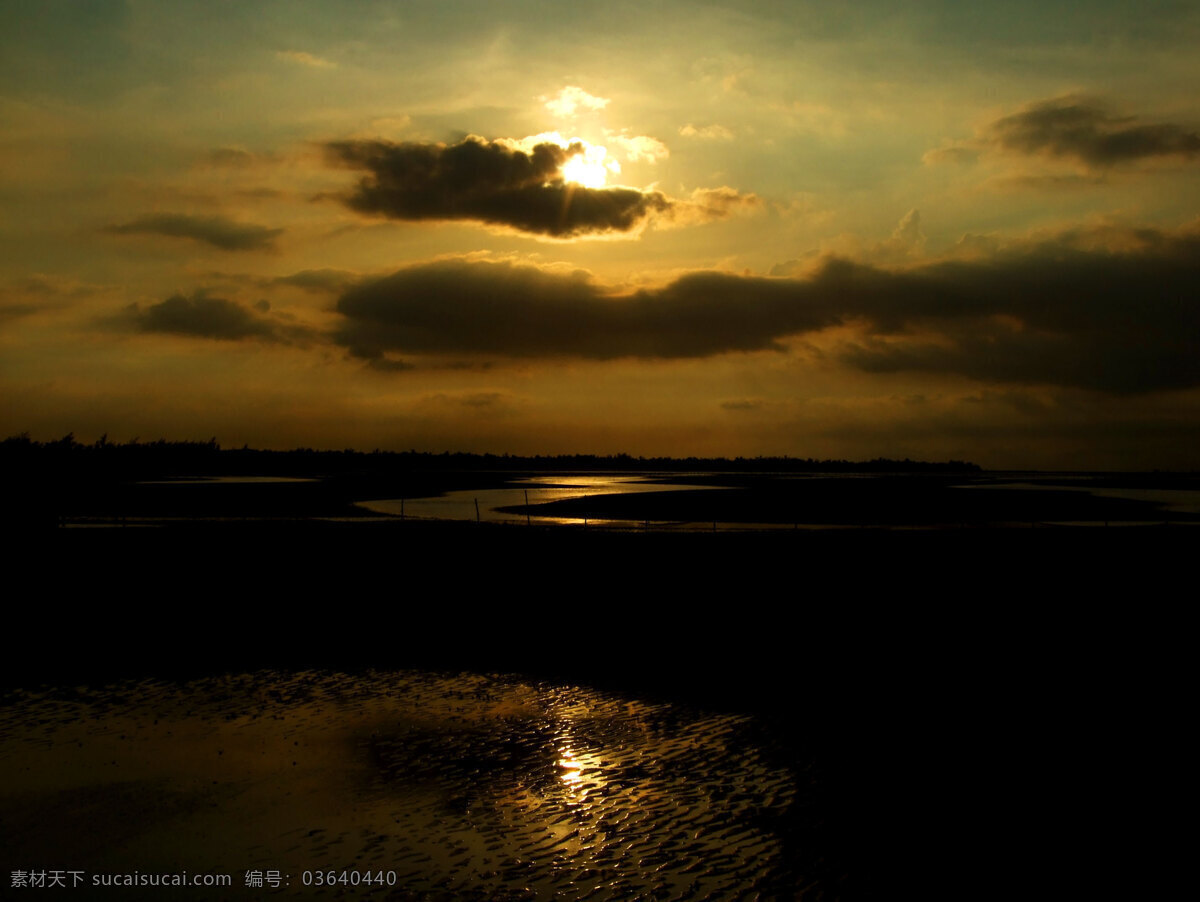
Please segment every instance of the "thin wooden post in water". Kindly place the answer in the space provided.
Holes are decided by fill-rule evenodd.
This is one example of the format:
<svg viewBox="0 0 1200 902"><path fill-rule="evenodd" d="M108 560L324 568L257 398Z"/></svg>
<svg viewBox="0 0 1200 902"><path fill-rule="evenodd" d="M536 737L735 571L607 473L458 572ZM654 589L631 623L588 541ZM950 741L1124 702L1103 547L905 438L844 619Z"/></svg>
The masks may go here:
<svg viewBox="0 0 1200 902"><path fill-rule="evenodd" d="M480 514L479 510L478 501L476 497L474 500L476 515L477 524L480 522Z"/></svg>
<svg viewBox="0 0 1200 902"><path fill-rule="evenodd" d="M525 503L527 518L527 525L531 525L530 514L529 509L528 490L524 490Z"/></svg>

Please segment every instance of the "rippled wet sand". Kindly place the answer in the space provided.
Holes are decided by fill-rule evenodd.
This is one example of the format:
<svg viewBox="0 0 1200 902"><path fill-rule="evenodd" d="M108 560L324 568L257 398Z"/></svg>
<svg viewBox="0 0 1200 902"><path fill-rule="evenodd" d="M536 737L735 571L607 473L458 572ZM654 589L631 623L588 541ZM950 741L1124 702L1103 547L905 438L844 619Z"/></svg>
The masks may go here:
<svg viewBox="0 0 1200 902"><path fill-rule="evenodd" d="M273 891L243 888L246 870L278 870L290 877L289 894L405 899L792 899L808 883L786 856L780 825L805 798L804 773L777 753L768 734L751 718L646 701L585 688L499 677L404 672L357 675L269 672L175 684L148 681L91 689L18 694L0 714L0 841L6 869L82 869L91 872L216 871L233 875L233 889L172 892L172 898L250 897ZM395 887L303 887L304 870L396 871Z"/></svg>

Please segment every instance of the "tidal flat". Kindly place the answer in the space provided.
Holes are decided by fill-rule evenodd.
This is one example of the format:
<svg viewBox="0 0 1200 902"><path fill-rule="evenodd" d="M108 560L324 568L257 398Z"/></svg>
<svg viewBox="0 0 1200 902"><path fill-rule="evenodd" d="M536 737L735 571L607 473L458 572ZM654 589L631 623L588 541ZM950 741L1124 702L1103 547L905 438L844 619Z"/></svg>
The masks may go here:
<svg viewBox="0 0 1200 902"><path fill-rule="evenodd" d="M496 675L411 671L359 673L261 671L178 682L131 680L102 686L18 692L0 712L0 759L6 779L0 802L0 843L8 869L82 871L88 884L100 874L230 874L231 888L173 887L172 898L254 898L265 890L246 886L247 872L278 873L289 892L323 898L458 899L666 899L789 898L805 890L830 891L840 878L809 849L795 848L805 824L819 820L812 768L789 755L786 745L756 718L574 685ZM345 884L315 885L331 872L355 874ZM385 875L383 886L363 885L362 874Z"/></svg>
<svg viewBox="0 0 1200 902"><path fill-rule="evenodd" d="M9 549L19 580L6 608L7 650L0 662L0 848L8 872L63 868L93 873L228 873L230 888L171 888L170 898L212 899L288 892L393 899L895 899L878 884L974 886L992 870L972 861L992 826L1020 818L1025 838L1097 803L1090 787L1143 734L1149 697L1128 687L1187 685L1162 637L1188 634L1179 623L1143 612L1192 568L1197 489L1193 474L901 474L611 473L628 491L608 491L604 473L267 473L246 472L60 479L61 469L22 479L7 513L15 528ZM244 887L247 873L280 873L291 886ZM424 515L417 500L456 504L459 516ZM333 872L361 882L318 886L312 874ZM97 891L121 899L147 890L117 887ZM367 868L396 882L362 884ZM394 512L367 509L378 501L404 503Z"/></svg>

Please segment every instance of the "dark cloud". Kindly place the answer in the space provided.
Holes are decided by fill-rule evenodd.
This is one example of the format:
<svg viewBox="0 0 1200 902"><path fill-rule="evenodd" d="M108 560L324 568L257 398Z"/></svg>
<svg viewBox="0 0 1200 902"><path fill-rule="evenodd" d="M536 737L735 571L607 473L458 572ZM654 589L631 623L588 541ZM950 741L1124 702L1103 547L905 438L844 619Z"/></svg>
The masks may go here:
<svg viewBox="0 0 1200 902"><path fill-rule="evenodd" d="M837 313L799 301L797 295L812 294L808 287L795 282L745 278L719 273L692 273L659 290L622 297L612 296L582 273L561 274L505 263L476 263L454 260L412 267L347 291L336 306L345 319L337 340L366 357L387 350L442 354L468 353L516 357L580 357L593 359L702 357L726 351L780 348L776 340L787 333L818 329L837 321Z"/></svg>
<svg viewBox="0 0 1200 902"><path fill-rule="evenodd" d="M560 167L584 149L578 144L565 148L548 142L537 145L528 153L501 143L470 137L456 144L393 143L382 141L346 141L327 144L328 156L338 164L369 172L344 202L359 212L407 220L471 220L559 238L606 232L628 232L643 224L651 214L669 211L673 203L660 193L624 188L592 189L563 181Z"/></svg>
<svg viewBox="0 0 1200 902"><path fill-rule="evenodd" d="M974 257L895 270L830 258L809 278L776 279L707 272L692 273L660 288L623 296L605 290L583 273L566 274L504 263L443 261L412 267L347 290L336 305L343 320L335 339L368 360L392 352L513 358L698 358L724 353L783 349L782 339L836 325L858 324L862 338L843 346L839 355L845 364L870 372L915 371L952 374L1001 383L1049 384L1123 393L1200 387L1200 228L1172 232L1149 229L1083 230Z"/></svg>
<svg viewBox="0 0 1200 902"><path fill-rule="evenodd" d="M386 356L381 348L377 345L366 346L347 343L347 351L350 356L365 361L370 368L383 372L399 372L414 369L413 365L401 359Z"/></svg>
<svg viewBox="0 0 1200 902"><path fill-rule="evenodd" d="M107 227L107 231L116 234L154 234L193 239L224 250L259 250L272 249L276 238L282 233L284 229L271 229L260 225L238 222L222 217L199 217L182 214L149 214L126 224Z"/></svg>
<svg viewBox="0 0 1200 902"><path fill-rule="evenodd" d="M1022 334L1003 328L974 323L972 328L952 333L952 343L921 341L892 344L868 341L844 353L844 361L867 372L919 371L953 373L980 380L1003 383L1043 383L1081 387L1117 393L1130 393L1189 387L1200 383L1198 368L1159 334L1140 347L1125 347L1115 335L1088 340L1065 334ZM1192 350L1200 349L1196 341L1191 341Z"/></svg>
<svg viewBox="0 0 1200 902"><path fill-rule="evenodd" d="M1076 159L1091 167L1102 168L1154 158L1169 157L1194 158L1200 154L1200 134L1171 123L1141 124L1131 117L1115 117L1099 106L1070 96L1037 103L1016 114L998 120L987 129L985 136L988 141L1006 150L1027 154Z"/></svg>
<svg viewBox="0 0 1200 902"><path fill-rule="evenodd" d="M261 339L271 341L286 340L297 332L296 327L286 326L259 314L269 311L269 304L262 300L253 306L258 313L234 301L208 296L200 291L190 297L177 294L159 303L144 307L134 304L127 308L125 320L141 332L167 333L222 340Z"/></svg>
<svg viewBox="0 0 1200 902"><path fill-rule="evenodd" d="M1200 274L1200 234L1137 230L1121 234L1126 246L1118 251L1095 242L1096 235L1073 233L978 261L939 263L901 274L887 274L846 265L827 267L821 278L871 321L871 335L845 352L843 360L861 369L878 372L907 371L942 372L1003 383L1043 383L1125 393L1188 388L1200 385L1200 299L1194 287Z"/></svg>

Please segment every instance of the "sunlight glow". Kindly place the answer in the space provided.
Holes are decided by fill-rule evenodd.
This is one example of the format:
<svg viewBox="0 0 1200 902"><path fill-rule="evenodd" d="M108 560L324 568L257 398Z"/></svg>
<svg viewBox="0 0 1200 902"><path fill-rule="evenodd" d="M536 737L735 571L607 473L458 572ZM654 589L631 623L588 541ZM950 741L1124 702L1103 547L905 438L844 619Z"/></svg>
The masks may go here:
<svg viewBox="0 0 1200 902"><path fill-rule="evenodd" d="M519 139L498 139L496 143L501 143L514 149L529 153L539 144L547 143L554 144L571 152L570 156L560 169L560 174L564 181L592 189L605 187L608 173L618 174L622 171L619 162L609 156L606 148L578 137L565 138L557 131L542 133Z"/></svg>
<svg viewBox="0 0 1200 902"><path fill-rule="evenodd" d="M562 177L565 181L578 184L588 188L603 188L606 182L607 172L603 159L605 152L605 148L596 146L589 146L585 151L570 158L563 166L561 170ZM592 152L599 151L598 155Z"/></svg>
<svg viewBox="0 0 1200 902"><path fill-rule="evenodd" d="M600 757L597 753L581 751L571 745L569 739L564 738L563 743L557 748L556 765L561 786L576 802L585 802L589 794L601 789L606 783L601 767Z"/></svg>
<svg viewBox="0 0 1200 902"><path fill-rule="evenodd" d="M571 788L575 788L584 781L581 772L584 764L570 756L571 752L563 752L557 763L560 773L560 780Z"/></svg>

